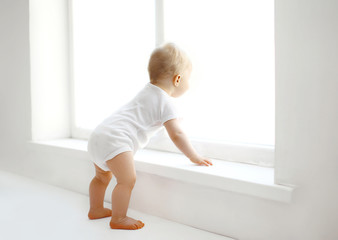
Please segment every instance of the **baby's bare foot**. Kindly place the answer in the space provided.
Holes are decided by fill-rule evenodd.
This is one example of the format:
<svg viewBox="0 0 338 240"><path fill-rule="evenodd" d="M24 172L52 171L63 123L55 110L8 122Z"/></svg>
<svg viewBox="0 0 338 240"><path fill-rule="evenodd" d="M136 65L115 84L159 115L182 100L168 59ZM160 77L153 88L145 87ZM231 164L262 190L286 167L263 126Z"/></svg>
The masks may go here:
<svg viewBox="0 0 338 240"><path fill-rule="evenodd" d="M110 223L110 227L113 229L122 229L133 230L140 229L144 227L144 223L138 220L133 219L133 218L126 217L122 219L112 219Z"/></svg>
<svg viewBox="0 0 338 240"><path fill-rule="evenodd" d="M112 210L111 210L107 208L101 208L97 209L90 209L89 213L88 214L89 219L98 219L102 218L109 217L112 215Z"/></svg>

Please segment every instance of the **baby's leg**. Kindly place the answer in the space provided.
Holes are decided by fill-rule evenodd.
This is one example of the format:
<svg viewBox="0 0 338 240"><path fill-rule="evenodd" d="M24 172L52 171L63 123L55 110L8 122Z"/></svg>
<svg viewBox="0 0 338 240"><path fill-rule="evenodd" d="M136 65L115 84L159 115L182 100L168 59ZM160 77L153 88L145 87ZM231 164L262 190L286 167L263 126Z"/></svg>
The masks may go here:
<svg viewBox="0 0 338 240"><path fill-rule="evenodd" d="M109 168L116 178L117 184L114 189L112 193L112 216L110 224L110 227L114 229L128 229L133 230L142 228L145 224L140 221L130 218L126 216L128 208L132 190L134 186L136 179L136 174L134 164L133 156L132 152L125 152L118 155L114 158L106 162Z"/></svg>
<svg viewBox="0 0 338 240"><path fill-rule="evenodd" d="M89 219L95 219L107 217L111 216L111 210L103 207L105 192L107 187L112 177L112 173L109 171L105 171L100 168L96 165L94 164L95 166L96 174L92 181L91 181L89 190L90 200L90 209L88 215Z"/></svg>

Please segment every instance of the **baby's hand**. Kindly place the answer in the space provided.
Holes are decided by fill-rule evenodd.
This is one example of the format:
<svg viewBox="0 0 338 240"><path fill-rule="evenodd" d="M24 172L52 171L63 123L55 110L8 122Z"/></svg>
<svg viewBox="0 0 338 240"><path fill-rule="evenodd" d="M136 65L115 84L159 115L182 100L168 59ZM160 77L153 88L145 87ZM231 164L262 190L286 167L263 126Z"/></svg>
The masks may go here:
<svg viewBox="0 0 338 240"><path fill-rule="evenodd" d="M195 157L197 158L192 158L190 159L193 163L204 166L211 166L213 165L211 161L211 160L208 159L200 156Z"/></svg>

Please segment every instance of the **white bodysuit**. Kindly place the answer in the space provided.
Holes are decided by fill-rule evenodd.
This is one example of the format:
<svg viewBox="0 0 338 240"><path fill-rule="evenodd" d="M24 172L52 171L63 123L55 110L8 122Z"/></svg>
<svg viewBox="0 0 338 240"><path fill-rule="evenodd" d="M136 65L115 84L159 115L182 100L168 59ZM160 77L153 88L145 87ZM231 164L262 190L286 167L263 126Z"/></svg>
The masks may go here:
<svg viewBox="0 0 338 240"><path fill-rule="evenodd" d="M88 151L93 162L105 171L109 171L106 161L111 159L121 153L128 151L136 152L139 148L143 148L148 142L151 136L161 129L166 121L173 119L178 118L178 113L172 102L172 98L162 89L150 83L148 83L136 96L135 98L114 113L95 128L90 137L88 143Z"/></svg>

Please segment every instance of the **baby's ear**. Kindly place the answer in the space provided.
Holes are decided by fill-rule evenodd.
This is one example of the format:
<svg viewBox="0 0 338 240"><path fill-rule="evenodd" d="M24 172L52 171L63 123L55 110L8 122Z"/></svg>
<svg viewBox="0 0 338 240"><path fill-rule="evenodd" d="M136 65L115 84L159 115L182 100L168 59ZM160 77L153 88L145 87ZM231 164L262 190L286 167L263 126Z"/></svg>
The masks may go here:
<svg viewBox="0 0 338 240"><path fill-rule="evenodd" d="M178 87L181 81L181 75L177 74L179 75L175 75L173 79L174 86L177 87Z"/></svg>

